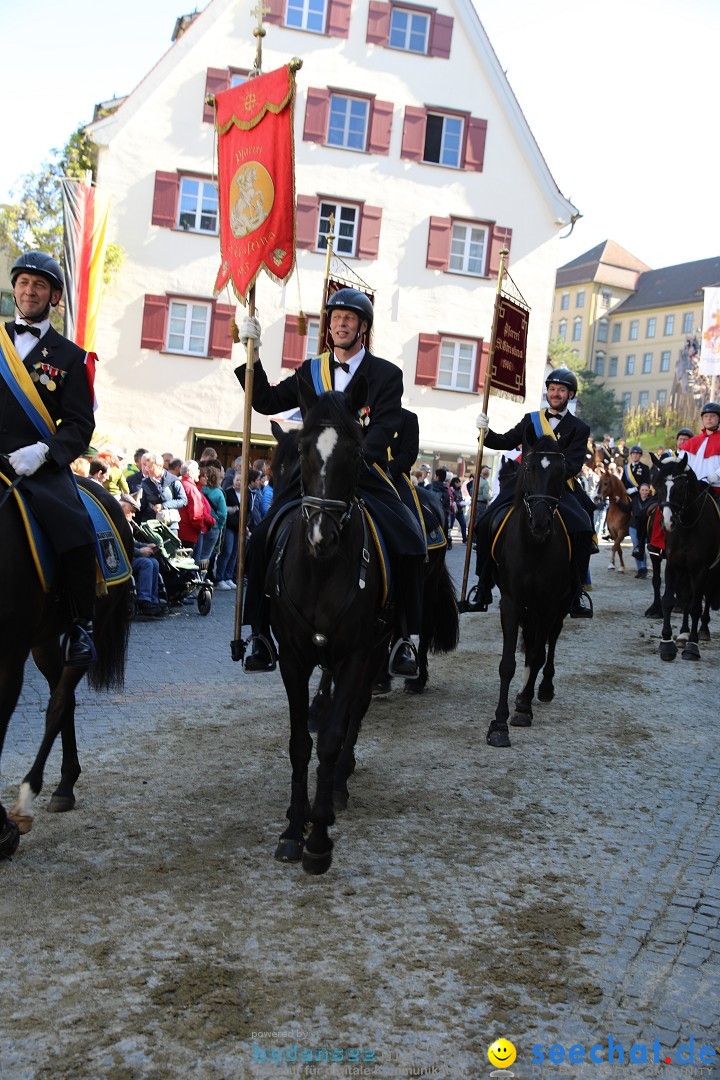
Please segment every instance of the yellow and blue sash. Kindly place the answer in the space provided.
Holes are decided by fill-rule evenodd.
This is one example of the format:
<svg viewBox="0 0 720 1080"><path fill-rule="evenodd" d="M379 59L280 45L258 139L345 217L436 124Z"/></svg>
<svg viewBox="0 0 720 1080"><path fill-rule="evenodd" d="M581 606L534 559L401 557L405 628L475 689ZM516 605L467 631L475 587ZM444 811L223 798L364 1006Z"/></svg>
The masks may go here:
<svg viewBox="0 0 720 1080"><path fill-rule="evenodd" d="M47 439L54 435L56 430L55 424L42 401L34 384L4 326L0 323L0 375L42 438Z"/></svg>
<svg viewBox="0 0 720 1080"><path fill-rule="evenodd" d="M641 481L636 479L632 471L632 465L629 461L624 467L624 473L626 478L630 485L639 488Z"/></svg>
<svg viewBox="0 0 720 1080"><path fill-rule="evenodd" d="M330 353L326 352L310 360L310 371L315 391L318 396L325 392L333 390L332 374L330 364Z"/></svg>
<svg viewBox="0 0 720 1080"><path fill-rule="evenodd" d="M550 423L544 410L529 413L537 436L549 436L558 442L558 438ZM568 478L566 482L570 490L574 492L574 478Z"/></svg>

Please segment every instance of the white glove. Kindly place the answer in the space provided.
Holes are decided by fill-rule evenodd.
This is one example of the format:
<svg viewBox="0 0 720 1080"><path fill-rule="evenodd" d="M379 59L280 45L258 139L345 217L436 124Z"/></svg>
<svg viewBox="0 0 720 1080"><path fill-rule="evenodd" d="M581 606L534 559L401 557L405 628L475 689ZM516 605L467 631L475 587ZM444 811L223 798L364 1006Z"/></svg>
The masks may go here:
<svg viewBox="0 0 720 1080"><path fill-rule="evenodd" d="M50 448L42 441L23 447L9 454L8 459L17 476L31 476L45 463Z"/></svg>
<svg viewBox="0 0 720 1080"><path fill-rule="evenodd" d="M628 495L629 494L633 494L637 492L639 490L635 487L630 487L626 489Z"/></svg>
<svg viewBox="0 0 720 1080"><path fill-rule="evenodd" d="M489 421L488 416L484 412L480 412L476 419L476 425L479 430L486 431L489 429Z"/></svg>
<svg viewBox="0 0 720 1080"><path fill-rule="evenodd" d="M707 483L714 486L720 484L720 471L714 471L709 474L706 478Z"/></svg>
<svg viewBox="0 0 720 1080"><path fill-rule="evenodd" d="M241 343L247 348L248 339L254 340L256 349L261 345L261 326L257 317L253 316L245 316L242 320L238 328L239 335Z"/></svg>

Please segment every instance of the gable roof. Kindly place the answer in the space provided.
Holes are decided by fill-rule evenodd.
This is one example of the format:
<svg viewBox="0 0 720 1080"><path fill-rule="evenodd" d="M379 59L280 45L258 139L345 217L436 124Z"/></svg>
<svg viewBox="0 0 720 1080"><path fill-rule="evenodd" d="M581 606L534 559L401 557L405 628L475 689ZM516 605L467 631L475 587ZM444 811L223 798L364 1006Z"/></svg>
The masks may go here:
<svg viewBox="0 0 720 1080"><path fill-rule="evenodd" d="M709 287L720 283L720 255L712 258L680 264L649 271L640 275L635 292L614 309L613 316L650 308L665 308L677 305L703 303L703 287Z"/></svg>
<svg viewBox="0 0 720 1080"><path fill-rule="evenodd" d="M606 240L559 268L555 287L593 282L631 289L635 287L638 275L650 270L649 266L634 256L612 240Z"/></svg>

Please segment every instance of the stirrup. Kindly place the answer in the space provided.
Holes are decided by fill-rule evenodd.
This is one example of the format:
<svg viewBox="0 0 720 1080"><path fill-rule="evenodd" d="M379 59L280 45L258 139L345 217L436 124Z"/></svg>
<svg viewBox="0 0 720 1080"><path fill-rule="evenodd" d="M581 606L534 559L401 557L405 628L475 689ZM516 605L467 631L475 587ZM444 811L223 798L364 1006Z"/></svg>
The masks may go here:
<svg viewBox="0 0 720 1080"><path fill-rule="evenodd" d="M94 645L92 628L89 630L77 621L69 631L64 634L61 643L64 666L88 666L94 664L97 660L97 653ZM79 647L86 653L82 656L71 656L72 648ZM77 632L77 639L73 642L73 636Z"/></svg>
<svg viewBox="0 0 720 1080"><path fill-rule="evenodd" d="M277 669L277 654L275 648L265 635L261 633L253 634L248 638L248 646L253 646L245 654L243 658L243 671L247 673L269 673ZM255 652L255 642L261 643L265 648L270 662L270 666L259 668L247 667L248 661Z"/></svg>
<svg viewBox="0 0 720 1080"><path fill-rule="evenodd" d="M471 613L478 612L487 612L492 601L492 590L487 586L481 585L479 581L470 589L467 598L467 611Z"/></svg>
<svg viewBox="0 0 720 1080"><path fill-rule="evenodd" d="M401 637L397 639L391 650L388 662L387 671L388 675L405 678L412 680L419 678L420 673L417 652L416 648L410 639ZM414 673L412 674L394 670L395 659L399 651L406 645L412 653L415 667Z"/></svg>
<svg viewBox="0 0 720 1080"><path fill-rule="evenodd" d="M572 599L570 611L570 617L578 619L592 619L594 614L593 603L591 598L585 590L581 589ZM587 607L583 602L583 600L587 601Z"/></svg>

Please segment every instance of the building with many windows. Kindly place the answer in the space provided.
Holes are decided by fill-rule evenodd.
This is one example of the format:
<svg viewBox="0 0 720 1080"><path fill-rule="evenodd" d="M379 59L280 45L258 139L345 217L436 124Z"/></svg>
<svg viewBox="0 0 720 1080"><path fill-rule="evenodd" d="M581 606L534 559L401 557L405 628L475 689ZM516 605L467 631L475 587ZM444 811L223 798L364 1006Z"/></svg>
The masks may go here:
<svg viewBox="0 0 720 1080"><path fill-rule="evenodd" d="M624 410L675 404L692 393L692 376L699 349L704 299L703 288L720 283L720 256L653 270L611 241L606 241L558 269L550 337L566 341L623 405Z"/></svg>
<svg viewBox="0 0 720 1080"><path fill-rule="evenodd" d="M334 215L337 253L375 295L374 351L402 367L406 404L420 416L421 447L426 455L451 462L476 451L475 417L486 370L500 249L509 247L511 274L531 306L528 372L529 402L540 400L560 232L577 212L555 185L470 0L441 0L440 7L376 0L269 0L262 66L267 72L301 56L295 116L297 272L283 288L261 274L255 299L263 327L262 360L272 382L282 378L316 350L329 221ZM244 360L244 348L232 344L228 327L237 307L233 296L211 294L219 264L218 201L214 173L213 111L205 97L246 80L256 51L249 5L238 0L212 0L199 15L179 20L171 48L127 99L89 127L99 149L98 190L111 196L110 238L124 248L124 263L102 303L98 340L98 427L128 447L152 443L190 455L201 439L233 452L241 431L244 399L232 369ZM514 423L523 407L503 399L493 403L493 425L501 429ZM253 415L253 436L270 442L268 419ZM307 335L297 335L300 308L309 316Z"/></svg>

